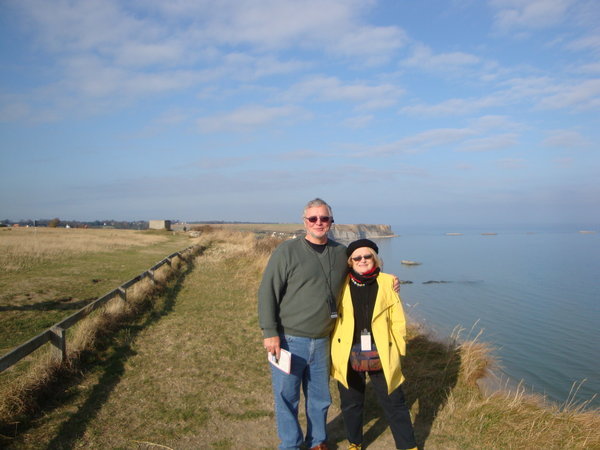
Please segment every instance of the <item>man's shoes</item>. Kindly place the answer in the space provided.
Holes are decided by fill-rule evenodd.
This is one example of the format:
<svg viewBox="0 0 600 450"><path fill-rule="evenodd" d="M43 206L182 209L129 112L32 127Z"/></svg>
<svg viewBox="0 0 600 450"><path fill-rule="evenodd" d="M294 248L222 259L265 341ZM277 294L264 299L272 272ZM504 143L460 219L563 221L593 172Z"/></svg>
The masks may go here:
<svg viewBox="0 0 600 450"><path fill-rule="evenodd" d="M359 444L350 443L348 449L349 450L361 450L363 445Z"/></svg>
<svg viewBox="0 0 600 450"><path fill-rule="evenodd" d="M324 443L321 443L316 446L310 448L310 450L328 450L327 444L323 442Z"/></svg>

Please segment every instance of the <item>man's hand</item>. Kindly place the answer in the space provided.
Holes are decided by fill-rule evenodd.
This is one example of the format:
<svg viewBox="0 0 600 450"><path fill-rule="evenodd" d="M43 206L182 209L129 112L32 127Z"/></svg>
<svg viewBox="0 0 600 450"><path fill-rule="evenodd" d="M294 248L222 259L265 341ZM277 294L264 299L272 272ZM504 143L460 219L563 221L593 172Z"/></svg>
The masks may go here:
<svg viewBox="0 0 600 450"><path fill-rule="evenodd" d="M398 278L394 275L393 274L394 281L393 288L396 293L399 293L400 287L400 282Z"/></svg>
<svg viewBox="0 0 600 450"><path fill-rule="evenodd" d="M273 336L275 337L266 338L264 339L263 344L266 350L270 353L275 354L277 360L279 360L280 356L280 340L279 336Z"/></svg>

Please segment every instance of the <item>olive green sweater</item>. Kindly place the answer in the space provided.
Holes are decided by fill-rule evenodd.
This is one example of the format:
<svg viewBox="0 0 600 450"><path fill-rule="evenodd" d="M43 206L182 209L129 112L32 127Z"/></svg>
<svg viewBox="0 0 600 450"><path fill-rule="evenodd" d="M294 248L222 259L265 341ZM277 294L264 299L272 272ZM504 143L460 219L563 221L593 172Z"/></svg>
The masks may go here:
<svg viewBox="0 0 600 450"><path fill-rule="evenodd" d="M328 300L331 294L337 300L348 269L346 251L346 247L329 239L325 251L320 254L311 247L304 237L283 242L274 251L264 272L258 293L258 305L259 323L265 338L286 334L304 337L317 338L328 336L333 329L334 321L330 316Z"/></svg>

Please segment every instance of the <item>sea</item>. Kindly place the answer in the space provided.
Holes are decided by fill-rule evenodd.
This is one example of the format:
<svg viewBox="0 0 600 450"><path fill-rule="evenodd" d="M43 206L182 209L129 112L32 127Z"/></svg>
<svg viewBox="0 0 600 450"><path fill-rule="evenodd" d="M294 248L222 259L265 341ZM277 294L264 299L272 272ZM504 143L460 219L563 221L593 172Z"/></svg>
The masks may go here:
<svg viewBox="0 0 600 450"><path fill-rule="evenodd" d="M499 367L493 371L497 386L507 389L523 388L526 392L542 394L548 402L594 409L600 407L600 226L523 227L485 228L472 227L433 228L392 225L396 238L376 239L384 265L383 271L397 275L403 282L400 292L407 315L437 338L477 339L490 345ZM415 261L418 265L405 265L402 260Z"/></svg>

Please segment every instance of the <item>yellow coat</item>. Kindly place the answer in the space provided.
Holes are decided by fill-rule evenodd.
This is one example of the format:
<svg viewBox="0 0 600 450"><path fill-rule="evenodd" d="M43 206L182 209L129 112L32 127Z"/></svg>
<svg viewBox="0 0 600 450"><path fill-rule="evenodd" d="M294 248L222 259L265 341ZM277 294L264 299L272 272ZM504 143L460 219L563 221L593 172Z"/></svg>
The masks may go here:
<svg viewBox="0 0 600 450"><path fill-rule="evenodd" d="M406 320L399 295L393 289L394 277L388 274L380 273L377 278L378 290L374 307L372 322L372 330L373 338L379 354L388 388L389 395L405 380L401 370L401 363L400 356L406 354ZM348 364L354 333L354 313L349 284L349 279L347 279L343 289L336 322L331 341L331 356L332 360L331 371L332 377L339 381L348 389L347 376Z"/></svg>

